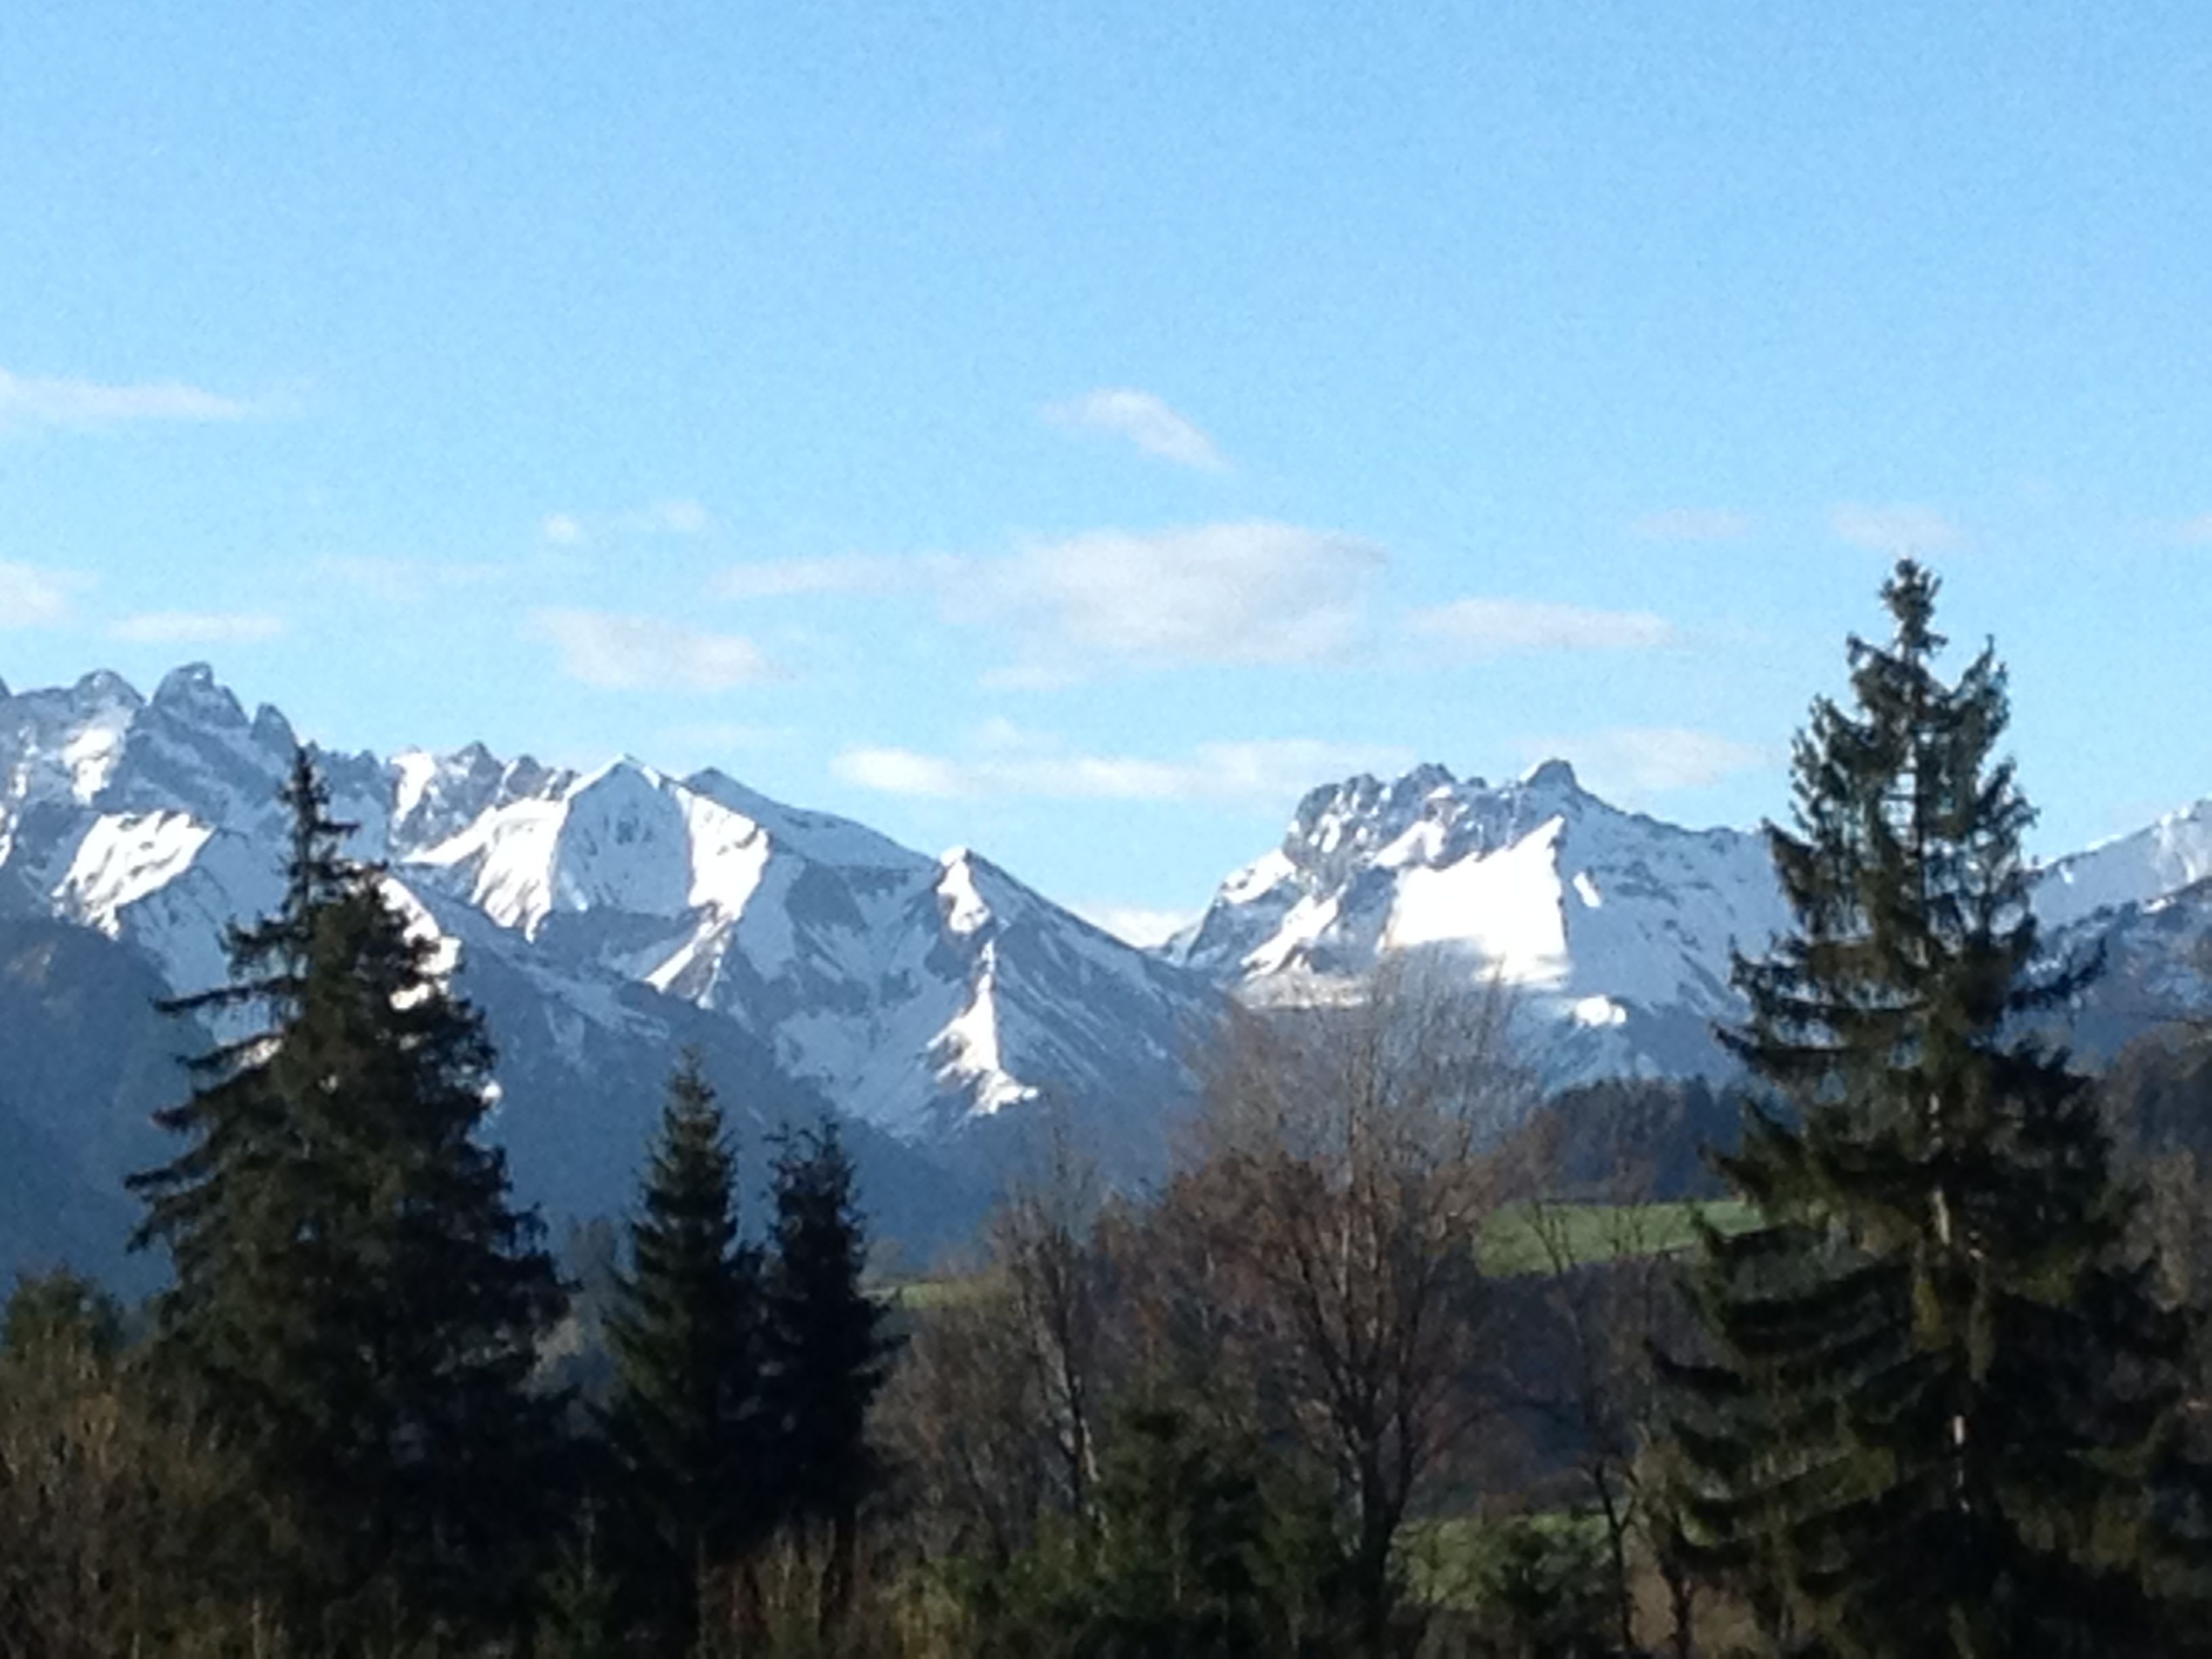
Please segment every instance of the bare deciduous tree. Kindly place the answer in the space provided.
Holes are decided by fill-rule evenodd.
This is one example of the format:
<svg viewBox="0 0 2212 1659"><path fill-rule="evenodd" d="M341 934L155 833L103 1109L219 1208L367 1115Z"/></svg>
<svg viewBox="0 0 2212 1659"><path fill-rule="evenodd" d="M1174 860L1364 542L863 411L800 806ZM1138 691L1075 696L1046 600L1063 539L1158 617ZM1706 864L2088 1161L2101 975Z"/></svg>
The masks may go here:
<svg viewBox="0 0 2212 1659"><path fill-rule="evenodd" d="M1164 1206L1200 1229L1217 1296L1235 1311L1236 1341L1338 1477L1350 1510L1350 1583L1364 1646L1380 1654L1394 1641L1393 1548L1424 1480L1469 1424L1471 1399L1466 1387L1485 1300L1475 1245L1501 1189L1489 1148L1526 1104L1525 1083L1508 1054L1505 1000L1498 989L1431 963L1393 965L1353 1001L1287 1021L1247 1011L1231 1017L1207 1066L1195 1146L1201 1164Z"/></svg>
<svg viewBox="0 0 2212 1659"><path fill-rule="evenodd" d="M1097 1472L1096 1431L1103 1332L1098 1264L1089 1237L1099 1197L1095 1168L1076 1151L1064 1121L1054 1121L1042 1169L1037 1178L1018 1182L994 1217L991 1229L992 1263L1011 1297L1019 1357L1030 1372L1054 1450L1066 1505L1073 1514L1087 1514Z"/></svg>
<svg viewBox="0 0 2212 1659"><path fill-rule="evenodd" d="M1095 1172L1056 1120L1035 1174L1015 1182L988 1227L988 1254L977 1272L946 1284L947 1298L915 1307L908 1352L879 1413L922 1513L936 1517L945 1534L929 1542L1003 1564L1033 1541L1039 1518L1048 1511L1085 1512L1095 1476L1104 1326L1101 1266L1090 1234L1098 1200Z"/></svg>

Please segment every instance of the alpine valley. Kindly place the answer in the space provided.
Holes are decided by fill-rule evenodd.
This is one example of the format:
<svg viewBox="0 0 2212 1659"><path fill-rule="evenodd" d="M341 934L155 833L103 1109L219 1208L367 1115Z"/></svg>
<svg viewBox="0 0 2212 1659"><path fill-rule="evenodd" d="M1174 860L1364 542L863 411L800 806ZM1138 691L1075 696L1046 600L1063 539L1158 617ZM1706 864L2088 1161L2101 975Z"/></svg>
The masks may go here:
<svg viewBox="0 0 2212 1659"><path fill-rule="evenodd" d="M1389 782L1363 775L1310 792L1279 848L1228 878L1200 918L1156 952L1124 945L965 848L931 858L849 821L776 803L715 770L674 778L628 758L580 774L471 747L450 755L315 752L359 857L381 864L390 899L441 943L461 989L484 1011L499 1051L497 1127L521 1194L555 1225L623 1212L670 1064L694 1045L738 1123L743 1166L757 1182L763 1140L781 1123L832 1109L846 1121L878 1231L913 1259L965 1237L1046 1125L1064 1126L1119 1180L1141 1180L1163 1167L1169 1126L1195 1093L1194 1054L1230 997L1283 1013L1341 998L1383 958L1416 951L1511 987L1523 1050L1547 1083L1723 1073L1712 1024L1735 1016L1729 952L1761 947L1783 915L1759 834L1682 829L1608 805L1556 761L1497 787L1425 765ZM155 1005L222 978L225 929L274 905L286 830L276 794L296 738L276 708L248 713L205 665L171 672L148 698L112 674L0 696L0 1273L62 1259L126 1283L146 1283L159 1264L120 1253L136 1212L121 1178L165 1154L149 1114L189 1086L180 1060L206 1037ZM2203 966L2212 918L2212 801L2046 867L2037 892L2055 950L2104 949L2107 967L2077 1028L2093 1056L2212 1000Z"/></svg>

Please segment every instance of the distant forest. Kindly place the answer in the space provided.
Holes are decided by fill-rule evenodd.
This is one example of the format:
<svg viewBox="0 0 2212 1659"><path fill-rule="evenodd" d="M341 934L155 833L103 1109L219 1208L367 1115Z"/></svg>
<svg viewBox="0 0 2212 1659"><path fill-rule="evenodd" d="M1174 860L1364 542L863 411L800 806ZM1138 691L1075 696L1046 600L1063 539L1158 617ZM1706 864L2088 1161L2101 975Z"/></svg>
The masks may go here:
<svg viewBox="0 0 2212 1659"><path fill-rule="evenodd" d="M921 1279L875 1272L854 1164L833 1120L787 1131L746 1170L697 1055L668 1055L665 1103L630 1217L574 1230L556 1254L485 1134L493 1037L358 862L304 753L285 789L293 829L282 906L230 939L228 981L170 1008L212 1035L161 1122L170 1156L131 1181L137 1246L170 1267L142 1306L64 1270L20 1280L0 1326L0 1655L316 1659L1043 1656L2094 1656L2212 1654L2212 1418L2207 1390L2212 1034L2160 1031L2093 1079L2069 1059L2068 1012L2100 964L2051 961L2039 942L2021 839L2033 819L2005 752L2007 673L1989 648L1946 674L1934 577L1907 560L1884 586L1885 637L1848 643L1849 694L1812 705L1773 858L1795 925L1765 957L1738 962L1740 1085L1620 1079L1538 1101L1510 1042L1510 997L1430 961L1395 960L1351 1003L1289 1015L1232 1011L1202 1057L1200 1106L1161 1184L1118 1192L1042 1106L1032 1155L963 1261Z"/></svg>

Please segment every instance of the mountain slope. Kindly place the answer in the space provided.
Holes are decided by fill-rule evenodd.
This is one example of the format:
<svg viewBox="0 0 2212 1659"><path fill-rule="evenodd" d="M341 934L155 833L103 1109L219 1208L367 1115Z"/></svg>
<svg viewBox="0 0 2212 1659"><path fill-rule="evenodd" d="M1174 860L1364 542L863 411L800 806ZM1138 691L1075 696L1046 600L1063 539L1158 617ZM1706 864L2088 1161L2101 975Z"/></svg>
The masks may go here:
<svg viewBox="0 0 2212 1659"><path fill-rule="evenodd" d="M1425 765L1388 783L1364 775L1309 793L1279 848L1229 878L1201 918L1164 948L1169 959L1213 976L1249 1001L1290 1004L1326 997L1389 955L1413 951L1465 963L1471 978L1496 974L1511 991L1540 1067L1555 1083L1620 1073L1686 1074L1716 1069L1722 1060L1708 1027L1735 1009L1728 978L1730 948L1760 949L1785 921L1762 837L1729 830L1690 831L1613 807L1582 788L1570 766L1554 761L1497 787Z"/></svg>
<svg viewBox="0 0 2212 1659"><path fill-rule="evenodd" d="M2046 924L2055 926L2076 921L2099 909L2148 903L2212 878L2212 799L2167 813L2148 827L2052 861L2039 885L2037 911Z"/></svg>
<svg viewBox="0 0 2212 1659"><path fill-rule="evenodd" d="M1309 793L1279 848L1226 879L1204 915L1163 950L1167 958L1206 974L1249 1003L1295 1006L1334 996L1389 955L1423 951L1462 965L1471 980L1495 974L1512 990L1530 1056L1553 1085L1621 1075L1721 1075L1731 1067L1711 1032L1742 1012L1729 980L1731 950L1756 953L1788 922L1763 836L1729 830L1688 830L1614 808L1582 788L1571 769L1556 760L1497 787L1425 765L1389 782L1362 775ZM2170 814L2142 830L2055 861L2038 876L2035 901L2055 957L2104 950L2108 968L2080 1012L2083 1051L2103 1056L2152 1024L2212 1005L2203 938L2212 920L2212 800Z"/></svg>
<svg viewBox="0 0 2212 1659"><path fill-rule="evenodd" d="M1204 981L1112 939L965 850L933 860L848 821L781 805L714 771L679 780L626 758L582 775L477 747L443 756L316 753L356 855L383 863L389 896L448 945L463 989L485 1006L501 1050L499 1124L526 1194L566 1215L619 1210L662 1079L681 1044L698 1044L764 1134L783 1118L831 1107L854 1119L878 1206L903 1207L909 1243L940 1243L973 1220L992 1170L965 1142L995 1117L1050 1096L1127 1172L1158 1167L1163 1120L1190 1094L1186 1049L1218 1002ZM222 978L224 929L275 905L286 828L276 794L296 741L289 721L266 705L250 715L203 665L172 672L149 698L106 673L62 688L0 695L0 918L69 927L120 948L156 990L186 994Z"/></svg>

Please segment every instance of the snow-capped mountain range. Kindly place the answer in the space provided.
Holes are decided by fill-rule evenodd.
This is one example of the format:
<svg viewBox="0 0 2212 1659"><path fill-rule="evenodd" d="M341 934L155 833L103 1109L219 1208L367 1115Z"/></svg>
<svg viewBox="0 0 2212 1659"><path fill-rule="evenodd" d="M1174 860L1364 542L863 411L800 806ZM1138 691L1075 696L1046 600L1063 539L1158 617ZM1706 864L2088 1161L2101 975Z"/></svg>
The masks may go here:
<svg viewBox="0 0 2212 1659"><path fill-rule="evenodd" d="M853 1115L907 1140L933 1138L1054 1087L1079 1090L1143 1064L1173 1067L1179 1024L1205 998L1194 978L1096 929L965 848L930 859L848 820L785 807L712 770L679 780L626 758L583 774L492 756L479 744L449 756L318 754L338 817L356 825L349 851L386 866L395 898L459 944L550 969L580 1018L593 1017L593 988L623 981L732 1019L768 1045L780 1067ZM204 665L175 671L145 700L114 675L93 674L73 687L0 697L0 887L9 902L88 925L143 951L179 993L219 981L222 923L258 915L276 902L283 825L276 794L296 740L283 714L265 705L251 717Z"/></svg>
<svg viewBox="0 0 2212 1659"><path fill-rule="evenodd" d="M676 778L628 758L580 774L471 746L451 754L316 754L357 855L381 862L393 901L449 943L465 991L486 1010L501 1054L500 1127L524 1192L557 1218L619 1212L675 1048L701 1046L757 1130L827 1103L853 1121L897 1231L951 1237L972 1217L1043 1100L1126 1171L1158 1167L1163 1122L1192 1097L1191 1052L1230 994L1279 1009L1335 999L1386 956L1418 950L1513 985L1530 1054L1550 1080L1715 1071L1712 1022L1733 1016L1729 951L1759 949L1784 920L1760 835L1732 830L1688 830L1607 805L1557 761L1498 786L1426 765L1389 782L1362 775L1309 793L1279 848L1229 878L1200 918L1158 951L1141 951L1098 930L968 849L931 858L848 820L777 804L715 770ZM40 1051L13 1066L0 1030L0 1142L58 1147L88 1193L144 1157L143 1109L180 1087L168 1050L192 1046L139 1022L94 1084L49 1063L61 1032L124 1018L83 990L87 975L190 993L221 979L224 927L275 904L285 827L276 794L296 740L287 720L266 705L250 715L204 665L170 673L148 697L112 674L0 697L0 1004L20 991L15 1042ZM2207 1001L2197 953L2212 914L2212 801L2051 866L2039 902L2062 933L2106 939L2124 990L2103 1012L2109 1047L2158 1015Z"/></svg>
<svg viewBox="0 0 2212 1659"><path fill-rule="evenodd" d="M1787 921L1763 834L1728 829L1690 830L1614 807L1583 789L1569 765L1554 760L1496 787L1428 764L1387 783L1365 775L1311 791L1299 805L1281 846L1228 878L1202 915L1164 947L1168 958L1228 986L1246 1001L1277 1005L1328 1000L1395 951L1438 950L1510 987L1534 1060L1553 1084L1624 1074L1714 1074L1727 1066L1711 1030L1741 1012L1729 980L1733 951L1756 955ZM2112 970L2087 1010L2100 1049L2108 1050L2148 1025L2212 1004L2197 941L2212 927L2212 799L2168 815L2148 828L2054 861L2038 875L2035 903L2052 950L2062 955L2104 943Z"/></svg>

